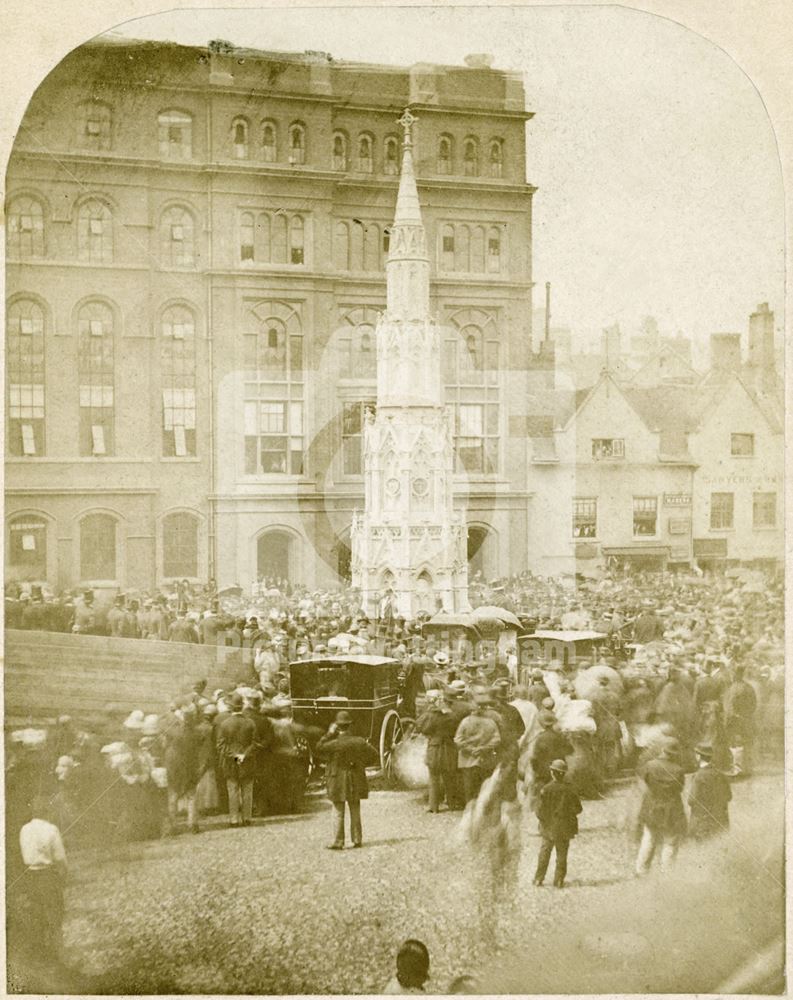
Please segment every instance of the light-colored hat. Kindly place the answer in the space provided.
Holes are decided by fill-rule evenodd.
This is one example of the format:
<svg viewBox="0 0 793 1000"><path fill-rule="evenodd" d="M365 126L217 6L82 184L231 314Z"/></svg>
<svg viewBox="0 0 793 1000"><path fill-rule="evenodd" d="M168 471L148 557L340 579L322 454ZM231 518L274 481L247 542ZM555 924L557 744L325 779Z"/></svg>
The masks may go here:
<svg viewBox="0 0 793 1000"><path fill-rule="evenodd" d="M145 715L142 725L142 735L147 736L154 736L158 735L159 719L158 715L154 714Z"/></svg>
<svg viewBox="0 0 793 1000"><path fill-rule="evenodd" d="M11 737L12 741L20 743L25 746L30 747L42 745L46 742L47 735L46 730L42 730L31 728L13 731Z"/></svg>
<svg viewBox="0 0 793 1000"><path fill-rule="evenodd" d="M433 656L433 660L437 665L442 666L448 665L449 661L449 657L447 653L443 651L439 651Z"/></svg>
<svg viewBox="0 0 793 1000"><path fill-rule="evenodd" d="M449 685L450 690L456 693L464 693L466 690L466 684L464 680L460 679L456 679L451 681Z"/></svg>
<svg viewBox="0 0 793 1000"><path fill-rule="evenodd" d="M134 709L123 723L124 728L132 730L139 730L143 728L145 714L142 710Z"/></svg>

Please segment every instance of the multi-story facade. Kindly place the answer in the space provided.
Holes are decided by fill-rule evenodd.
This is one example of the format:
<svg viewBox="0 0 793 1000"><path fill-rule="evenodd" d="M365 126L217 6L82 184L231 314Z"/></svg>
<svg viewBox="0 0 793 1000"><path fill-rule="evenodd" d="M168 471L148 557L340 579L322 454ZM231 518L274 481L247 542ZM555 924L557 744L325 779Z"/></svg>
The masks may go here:
<svg viewBox="0 0 793 1000"><path fill-rule="evenodd" d="M14 146L7 179L7 574L59 586L145 588L176 578L247 586L260 575L286 576L313 586L335 582L349 572L349 526L363 499L361 443L365 410L375 402L374 324L385 303L384 266L399 170L399 114L409 105L418 120L414 131L417 181L431 255L431 310L445 329L444 381L457 452L456 494L467 512L472 563L489 573L512 573L526 566L529 490L525 458L527 377L531 359L531 186L526 182L525 101L521 79L473 59L466 67L392 67L336 63L323 53L289 54L137 43L94 42L73 52L50 74L32 98Z"/></svg>

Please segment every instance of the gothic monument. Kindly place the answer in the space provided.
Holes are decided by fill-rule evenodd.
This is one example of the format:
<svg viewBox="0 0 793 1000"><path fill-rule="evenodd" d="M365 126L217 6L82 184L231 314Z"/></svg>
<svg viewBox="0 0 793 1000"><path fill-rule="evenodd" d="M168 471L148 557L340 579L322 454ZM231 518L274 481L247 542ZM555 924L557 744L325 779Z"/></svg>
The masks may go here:
<svg viewBox="0 0 793 1000"><path fill-rule="evenodd" d="M454 451L452 429L445 410L441 377L441 336L429 312L429 260L413 165L411 127L416 120L407 109L400 120L405 133L399 187L386 267L387 290L386 311L379 318L376 330L377 370L377 416L369 416L364 429L365 509L362 515L356 511L352 527L352 584L361 590L362 605L369 615L376 616L383 600L389 598L393 613L413 618L420 611L468 611L467 536L465 514L453 510Z"/></svg>

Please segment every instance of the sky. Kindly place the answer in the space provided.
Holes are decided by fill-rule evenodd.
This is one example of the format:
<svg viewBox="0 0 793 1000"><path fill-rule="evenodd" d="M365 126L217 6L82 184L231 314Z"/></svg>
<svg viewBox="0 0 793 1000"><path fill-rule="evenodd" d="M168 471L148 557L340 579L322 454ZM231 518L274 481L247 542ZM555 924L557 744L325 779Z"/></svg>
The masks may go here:
<svg viewBox="0 0 793 1000"><path fill-rule="evenodd" d="M527 180L535 186L533 245L535 307L544 305L544 282L551 281L553 324L571 327L575 344L596 343L601 330L618 322L625 335L637 332L644 316L654 315L664 336L681 333L694 339L697 360L704 360L711 332L741 332L745 341L749 315L761 301L773 308L781 340L784 285L783 188L773 131L758 91L735 62L713 43L668 19L619 7L389 8L182 10L126 22L111 34L202 45L218 37L246 47L288 51L323 50L340 59L407 65L417 62L461 64L468 53L492 53L495 68L519 71L524 75L527 108L536 114L527 125Z"/></svg>

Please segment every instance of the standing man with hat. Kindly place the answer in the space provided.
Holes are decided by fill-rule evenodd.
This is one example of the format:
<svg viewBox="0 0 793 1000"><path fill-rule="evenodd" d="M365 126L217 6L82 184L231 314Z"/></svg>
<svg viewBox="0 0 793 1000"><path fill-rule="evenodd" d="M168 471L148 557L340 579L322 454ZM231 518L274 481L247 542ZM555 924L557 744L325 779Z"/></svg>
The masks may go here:
<svg viewBox="0 0 793 1000"><path fill-rule="evenodd" d="M563 888L567 871L567 861L570 840L578 834L578 815L582 811L581 800L565 780L568 768L566 761L560 758L551 762L549 769L552 780L542 788L537 809L542 840L533 885L542 885L554 850L557 851L553 885L558 888Z"/></svg>
<svg viewBox="0 0 793 1000"><path fill-rule="evenodd" d="M349 810L352 847L362 847L362 827L360 805L361 799L368 799L368 785L365 766L379 762L378 754L367 741L350 733L352 718L349 712L342 710L337 713L335 721L317 744L317 755L326 760L327 793L334 809L334 840L327 848L333 850L343 850L345 842L345 805Z"/></svg>
<svg viewBox="0 0 793 1000"><path fill-rule="evenodd" d="M495 769L501 744L501 733L499 727L490 714L489 709L492 699L490 692L485 689L478 689L474 694L474 703L472 711L459 723L454 739L458 752L458 765L463 777L463 789L466 803L476 799L484 781Z"/></svg>
<svg viewBox="0 0 793 1000"><path fill-rule="evenodd" d="M243 696L236 691L226 699L230 712L219 725L217 741L222 770L226 780L229 804L230 826L235 827L249 825L252 817L253 783L255 770L254 747L256 736L256 726L252 719L244 717L242 713L244 702Z"/></svg>
<svg viewBox="0 0 793 1000"><path fill-rule="evenodd" d="M667 869L676 856L680 842L686 831L686 818L682 800L686 774L679 762L680 754L680 743L675 739L668 739L660 757L648 761L639 771L646 787L639 814L639 822L642 828L642 836L636 861L636 874L641 875L648 873L655 851L660 848L661 869Z"/></svg>
<svg viewBox="0 0 793 1000"><path fill-rule="evenodd" d="M51 822L51 808L46 797L36 796L32 803L30 820L21 829L19 835L20 848L24 865L24 890L31 909L31 934L35 934L48 958L58 958L62 944L62 926L64 915L64 892L66 873L66 856L59 828Z"/></svg>
<svg viewBox="0 0 793 1000"><path fill-rule="evenodd" d="M693 776L688 798L688 802L690 810L689 833L694 840L706 840L729 829L729 803L731 799L731 790L729 781L725 774L716 768L713 763L714 750L710 745L700 744L695 749L698 762L698 769Z"/></svg>

